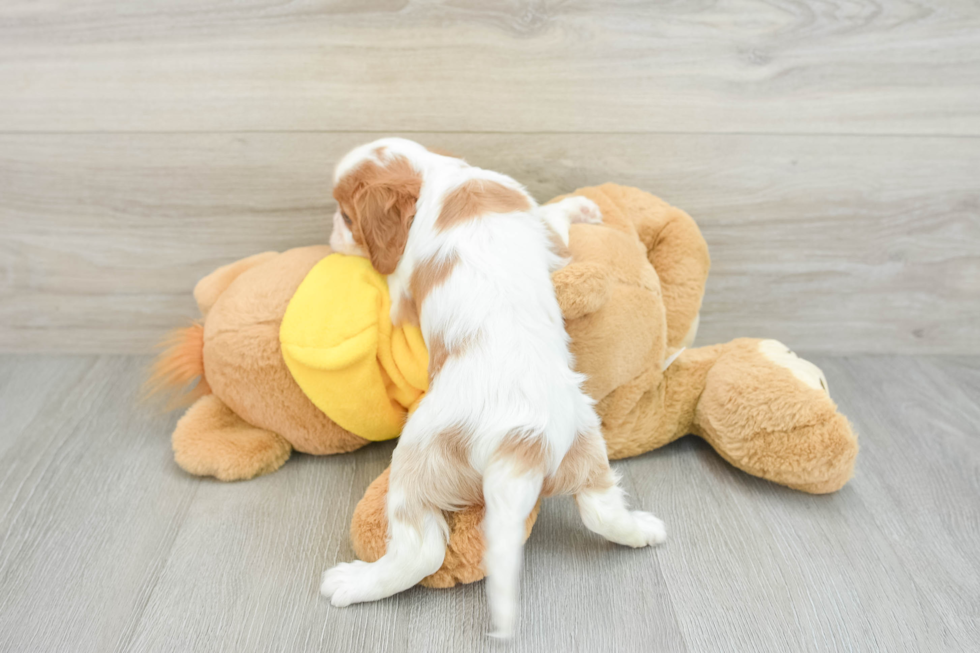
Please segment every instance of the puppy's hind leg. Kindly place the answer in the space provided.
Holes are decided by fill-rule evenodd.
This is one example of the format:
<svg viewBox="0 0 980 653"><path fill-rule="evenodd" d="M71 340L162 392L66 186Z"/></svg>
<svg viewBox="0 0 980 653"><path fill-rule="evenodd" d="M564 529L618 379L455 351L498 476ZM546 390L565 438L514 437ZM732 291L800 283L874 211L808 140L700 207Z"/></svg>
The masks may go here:
<svg viewBox="0 0 980 653"><path fill-rule="evenodd" d="M427 576L438 571L444 561L449 528L440 509L422 504L404 491L404 485L396 476L393 462L387 505L389 529L386 553L374 563L359 561L340 564L324 573L320 591L337 607L344 607L354 603L378 600L390 596L414 586Z"/></svg>
<svg viewBox="0 0 980 653"><path fill-rule="evenodd" d="M483 525L486 544L483 564L487 574L487 592L494 628L491 637L508 638L513 635L518 603L518 594L526 520L537 501L541 491L543 475L539 470L524 471L510 459L499 458L490 463L484 473L483 490L486 509Z"/></svg>
<svg viewBox="0 0 980 653"><path fill-rule="evenodd" d="M664 523L653 515L642 511L631 511L626 507L625 494L618 484L618 479L610 468L602 435L597 431L578 435L562 466L578 467L577 475L583 480L574 495L583 523L587 528L608 540L625 546L642 547L663 542L667 538Z"/></svg>

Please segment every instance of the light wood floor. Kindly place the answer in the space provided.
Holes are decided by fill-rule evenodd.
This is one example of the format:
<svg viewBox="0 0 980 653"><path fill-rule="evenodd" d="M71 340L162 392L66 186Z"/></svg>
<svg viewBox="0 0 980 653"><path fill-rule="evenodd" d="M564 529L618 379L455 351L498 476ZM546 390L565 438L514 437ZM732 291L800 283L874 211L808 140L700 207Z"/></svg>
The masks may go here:
<svg viewBox="0 0 980 653"><path fill-rule="evenodd" d="M855 478L840 493L810 497L736 472L696 438L687 438L662 450L616 464L635 504L655 511L668 524L669 541L655 550L626 550L605 543L582 528L570 500L548 500L527 546L519 636L509 650L530 652L769 651L978 651L980 644L980 359L816 356L836 400L858 430L862 449ZM152 415L134 404L144 358L101 356L5 356L0 363L0 651L237 651L424 652L493 650L482 583L449 590L415 589L375 604L336 610L318 595L318 576L328 565L353 558L347 534L352 509L369 482L388 464L391 443L336 457L296 456L274 475L231 485L187 476L173 463L168 440L177 416Z"/></svg>

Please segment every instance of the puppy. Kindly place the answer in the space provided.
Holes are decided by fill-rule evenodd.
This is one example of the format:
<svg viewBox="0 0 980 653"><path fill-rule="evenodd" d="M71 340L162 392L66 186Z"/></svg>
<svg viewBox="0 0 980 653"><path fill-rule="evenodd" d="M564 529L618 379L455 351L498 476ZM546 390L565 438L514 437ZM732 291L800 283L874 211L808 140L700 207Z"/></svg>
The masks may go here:
<svg viewBox="0 0 980 653"><path fill-rule="evenodd" d="M651 514L628 510L609 463L593 402L581 389L584 377L576 372L550 274L567 262L561 257L571 221L601 221L598 206L583 197L539 208L523 188L510 177L467 165L463 160L437 154L411 141L389 137L357 148L343 158L336 169L334 194L339 206L330 243L336 251L366 256L380 273L388 275L393 323L419 323L429 351L430 390L407 420L392 458L387 504L388 550L376 563L341 563L324 574L320 591L336 606L380 599L411 587L442 566L449 531L443 513L483 502L487 591L496 636L510 637L514 627L526 519L541 495L574 494L584 526L611 541L636 548L664 541L665 525Z"/></svg>

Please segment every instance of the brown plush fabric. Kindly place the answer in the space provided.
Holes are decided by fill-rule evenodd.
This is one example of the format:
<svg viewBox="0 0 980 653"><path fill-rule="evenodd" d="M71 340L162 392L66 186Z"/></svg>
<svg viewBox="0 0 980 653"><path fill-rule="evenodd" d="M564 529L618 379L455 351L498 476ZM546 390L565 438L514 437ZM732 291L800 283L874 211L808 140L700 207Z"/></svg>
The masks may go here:
<svg viewBox="0 0 980 653"><path fill-rule="evenodd" d="M710 259L707 246L695 222L687 213L640 189L609 183L596 187L578 189L574 194L587 196L598 204L603 213L604 224L638 239L645 258L651 263L658 281L654 283L644 278L644 284L658 283L662 292L663 308L668 329L667 342L670 349L679 347L698 315L710 266ZM626 261L612 261L611 267L626 276L646 275L646 269L636 272L623 267L636 259L630 255ZM577 242L573 253L586 254L585 242ZM563 196L551 201L559 201Z"/></svg>
<svg viewBox="0 0 980 653"><path fill-rule="evenodd" d="M857 451L857 442L848 422L825 391L812 388L802 383L788 370L772 363L760 353L758 339L739 339L727 344L707 375L691 429L710 443L722 457L748 473L810 493L836 492L851 477ZM754 437L743 437L750 432Z"/></svg>
<svg viewBox="0 0 980 653"><path fill-rule="evenodd" d="M822 385L806 375L814 372L790 368L763 352L765 341L746 339L685 351L664 371L665 358L693 339L710 262L706 245L691 216L636 188L607 184L575 191L596 201L603 213L603 225L575 224L570 231L571 263L553 276L579 370L588 375L587 391L596 399L610 458L639 455L691 432L707 440L726 461L746 472L808 493L834 492L852 476L858 441ZM244 479L279 468L293 449L315 454L341 453L361 447L368 442L343 430L312 405L289 375L279 349L279 326L288 301L310 268L331 251L326 247L305 247L280 254L266 253L223 267L202 281L195 292L205 316L203 370L214 394L199 399L180 422L174 434L175 458L189 472L231 480ZM422 584L445 587L482 578L481 506L446 516L453 531L444 566ZM387 527L384 515L387 472L372 484L356 509L351 530L355 550L362 559L375 560L383 553Z"/></svg>
<svg viewBox="0 0 980 653"><path fill-rule="evenodd" d="M194 289L194 297L203 318L206 318L211 308L233 281L246 271L278 256L277 252L268 251L254 255L226 265L219 268L198 282Z"/></svg>

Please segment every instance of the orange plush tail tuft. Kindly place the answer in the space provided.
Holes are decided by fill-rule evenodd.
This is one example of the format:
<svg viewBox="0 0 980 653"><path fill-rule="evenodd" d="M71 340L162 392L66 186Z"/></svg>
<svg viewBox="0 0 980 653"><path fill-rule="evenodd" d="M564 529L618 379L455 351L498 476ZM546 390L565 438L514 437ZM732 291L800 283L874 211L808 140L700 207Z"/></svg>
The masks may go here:
<svg viewBox="0 0 980 653"><path fill-rule="evenodd" d="M156 346L163 350L154 361L144 388L144 398L148 399L162 394L169 395L165 409L170 410L191 404L200 397L212 393L205 377L203 360L204 328L202 323L194 322L190 326L172 331ZM199 379L195 387L187 389L195 379Z"/></svg>

